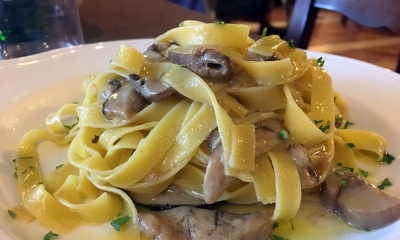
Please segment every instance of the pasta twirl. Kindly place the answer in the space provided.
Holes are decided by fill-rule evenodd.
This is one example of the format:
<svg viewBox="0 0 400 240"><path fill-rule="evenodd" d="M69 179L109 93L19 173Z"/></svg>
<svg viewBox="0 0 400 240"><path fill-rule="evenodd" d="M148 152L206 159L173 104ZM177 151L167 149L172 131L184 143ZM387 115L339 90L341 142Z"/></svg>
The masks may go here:
<svg viewBox="0 0 400 240"><path fill-rule="evenodd" d="M78 222L105 222L122 216L130 218L114 236L118 239L140 239L138 211L133 200L154 198L172 185L191 197L204 202L208 199L203 187L210 163L214 157L214 149L210 147L210 137L214 131L218 131L222 153L220 157L221 173L231 180L216 198L218 202L224 201L239 204L259 203L274 206L272 220L278 222L285 222L294 218L299 208L303 189L318 187L325 177L330 167L339 162L353 168L357 166L357 154L380 160L385 153L386 143L384 138L373 132L335 128L335 117L347 118L347 108L344 101L333 89L330 75L302 50L293 48L277 36L267 36L255 42L248 37L249 27L242 25L216 23L210 24L187 20L181 26L171 30L155 39L155 44L160 44L158 51L153 52L159 59L155 60L131 47L123 45L103 73L88 77L84 82L85 97L81 104L67 104L47 117L48 130L32 130L23 137L17 151L16 165L23 215L36 218L52 230L62 232L70 231ZM100 101L99 95L109 93L107 99L119 97L115 94L126 82L139 80L142 87L148 79L164 84L176 92L157 101L149 101L142 109L126 119L117 118L109 119L104 115L105 102ZM42 141L52 141L60 145L68 145L68 157L63 165L47 178L43 178L38 167L40 162L35 145ZM299 168L288 149L300 146L304 148L316 176L308 182L303 182ZM177 50L182 65L167 56ZM229 64L213 59L213 55L228 57ZM70 127L66 127L65 117L79 121ZM214 79L215 71L230 72L226 76ZM354 143L356 148L349 148L344 145L350 142ZM209 54L197 59L196 54ZM204 59L212 59L203 65ZM282 127L278 130L273 130L277 125Z"/></svg>

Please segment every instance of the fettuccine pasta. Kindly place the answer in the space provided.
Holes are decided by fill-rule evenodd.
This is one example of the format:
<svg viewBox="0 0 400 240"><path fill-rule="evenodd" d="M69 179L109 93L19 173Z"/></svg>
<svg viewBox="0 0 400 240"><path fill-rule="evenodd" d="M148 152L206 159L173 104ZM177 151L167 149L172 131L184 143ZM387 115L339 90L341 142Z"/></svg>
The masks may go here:
<svg viewBox="0 0 400 240"><path fill-rule="evenodd" d="M186 21L179 26L156 38L154 43L169 43L168 47L159 53L166 57L169 52L190 51L200 46L217 50L232 61L235 75L244 76L238 83L233 80L216 80L211 77L201 77L191 67L169 61L149 61L146 55L124 44L104 72L87 78L83 83L85 97L81 104L69 103L49 115L46 121L48 129L36 129L28 132L21 140L17 149L16 174L22 202L14 209L21 222L36 219L53 231L61 233L67 232L80 222L101 223L117 219L126 219L118 232L112 229L106 238L125 239L140 239L138 212L133 199L146 199L156 197L171 185L177 186L182 192L202 201L209 201L203 188L213 150L206 147L210 134L217 129L222 150L220 161L223 167L223 174L232 180L215 201L242 204L260 203L274 206L272 221L285 223L295 217L301 203L302 189L318 187L323 180L331 166L339 163L357 169L357 155L379 161L385 153L386 141L382 136L372 132L342 128L334 125L340 117L344 123L348 116L345 101L333 89L330 75L312 58L308 58L303 50L294 48L277 36L268 36L255 41L248 37L249 27L242 25ZM174 89L174 93L160 100L151 102L139 111L126 119L115 118L109 119L104 115L104 102L99 101L99 97L112 79L125 79L134 76L154 78ZM61 146L68 146L68 159L49 176L43 176L39 170L40 160L36 147L41 141L51 141ZM264 127L258 124L271 119L278 121L285 127L274 134L280 139L272 148L257 155L257 132ZM300 146L305 149L317 176L311 184L304 184L299 169L288 150L292 146ZM250 55L270 60L264 61L249 59ZM66 118L73 122L69 126L66 122ZM354 144L353 148L346 147L348 143Z"/></svg>

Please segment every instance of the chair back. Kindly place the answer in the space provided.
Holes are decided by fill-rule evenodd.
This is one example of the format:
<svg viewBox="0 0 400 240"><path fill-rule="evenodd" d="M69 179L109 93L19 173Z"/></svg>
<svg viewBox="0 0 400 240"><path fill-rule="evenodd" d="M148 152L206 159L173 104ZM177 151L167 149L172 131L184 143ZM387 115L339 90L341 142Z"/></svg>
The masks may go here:
<svg viewBox="0 0 400 240"><path fill-rule="evenodd" d="M308 47L315 23L317 15L319 9L325 9L335 11L341 13L346 17L363 26L372 27L386 27L392 31L400 34L400 0L296 0L292 13L291 19L287 29L285 39L293 39L293 40L297 47L305 49ZM400 55L399 57L399 61L396 72L400 72Z"/></svg>

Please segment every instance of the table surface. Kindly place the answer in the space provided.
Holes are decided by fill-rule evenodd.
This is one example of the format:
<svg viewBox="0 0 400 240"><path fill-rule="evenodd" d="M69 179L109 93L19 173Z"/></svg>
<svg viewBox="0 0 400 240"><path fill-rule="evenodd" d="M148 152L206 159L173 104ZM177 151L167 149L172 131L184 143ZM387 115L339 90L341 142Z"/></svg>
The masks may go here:
<svg viewBox="0 0 400 240"><path fill-rule="evenodd" d="M169 2L165 0L83 0L79 8L80 15L85 42L89 43L127 39L150 38L154 38L170 29L179 26L179 23L185 20L196 20L206 22L215 22L216 20L211 17L185 8Z"/></svg>

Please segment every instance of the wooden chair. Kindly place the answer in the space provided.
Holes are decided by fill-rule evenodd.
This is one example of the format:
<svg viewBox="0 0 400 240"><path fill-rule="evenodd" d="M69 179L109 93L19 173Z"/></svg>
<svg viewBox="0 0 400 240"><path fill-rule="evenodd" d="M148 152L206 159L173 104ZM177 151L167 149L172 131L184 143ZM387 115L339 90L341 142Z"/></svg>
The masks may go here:
<svg viewBox="0 0 400 240"><path fill-rule="evenodd" d="M285 39L292 39L297 47L305 49L307 48L313 31L317 14L319 9L325 9L335 11L341 13L346 17L361 25L368 27L386 27L395 32L400 34L400 0L297 0L294 6ZM400 53L399 56L396 72L400 73Z"/></svg>

